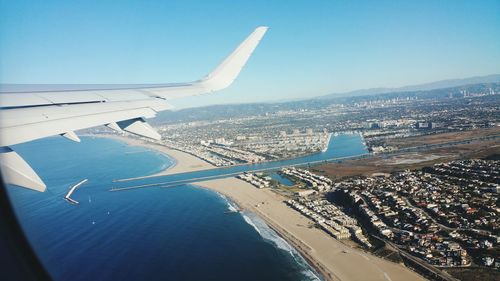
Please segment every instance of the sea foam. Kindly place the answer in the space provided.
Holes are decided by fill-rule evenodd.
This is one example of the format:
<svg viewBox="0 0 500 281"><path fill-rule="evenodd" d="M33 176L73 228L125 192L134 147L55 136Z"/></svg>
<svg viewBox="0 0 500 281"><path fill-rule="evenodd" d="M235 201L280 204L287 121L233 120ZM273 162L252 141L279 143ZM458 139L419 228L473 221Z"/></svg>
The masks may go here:
<svg viewBox="0 0 500 281"><path fill-rule="evenodd" d="M257 231L264 240L270 242L276 247L288 253L294 260L302 269L301 272L304 278L303 280L315 280L320 281L322 280L316 272L294 248L285 240L280 236L271 228L259 217L256 214L246 211L241 212L241 213L244 220Z"/></svg>
<svg viewBox="0 0 500 281"><path fill-rule="evenodd" d="M226 202L228 209L228 211L233 212L238 212L239 210L239 209L235 203L230 200L224 195L220 193L216 193Z"/></svg>

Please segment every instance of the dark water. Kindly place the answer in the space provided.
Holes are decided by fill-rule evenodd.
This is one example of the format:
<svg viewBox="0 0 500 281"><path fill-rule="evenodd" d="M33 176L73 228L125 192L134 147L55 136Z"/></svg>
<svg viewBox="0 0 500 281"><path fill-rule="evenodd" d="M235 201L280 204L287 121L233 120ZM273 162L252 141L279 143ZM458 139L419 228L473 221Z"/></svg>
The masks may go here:
<svg viewBox="0 0 500 281"><path fill-rule="evenodd" d="M270 174L270 177L275 180L284 185L289 186L293 186L294 184L291 180L275 172Z"/></svg>
<svg viewBox="0 0 500 281"><path fill-rule="evenodd" d="M8 190L19 218L28 237L42 261L55 280L314 280L318 279L297 252L252 213L225 213L233 207L224 197L216 193L190 185L173 188L144 189L125 192L108 192L111 179L141 176L157 172L172 164L170 159L160 154L137 147L130 147L116 141L105 139L82 138L82 144L73 143L62 138L49 138L14 147L39 173L49 187L45 194L10 186ZM81 203L74 206L62 199L69 187L85 178L90 180L76 191L72 197Z"/></svg>

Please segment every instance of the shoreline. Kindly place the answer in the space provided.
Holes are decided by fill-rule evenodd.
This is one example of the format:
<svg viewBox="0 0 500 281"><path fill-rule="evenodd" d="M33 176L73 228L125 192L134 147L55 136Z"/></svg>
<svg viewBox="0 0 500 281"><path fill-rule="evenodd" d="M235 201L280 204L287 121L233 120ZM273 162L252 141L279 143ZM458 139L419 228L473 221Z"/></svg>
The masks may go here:
<svg viewBox="0 0 500 281"><path fill-rule="evenodd" d="M383 259L358 249L349 246L331 237L323 231L312 226L313 222L289 207L283 202L284 198L271 190L259 189L245 182L235 178L227 178L194 183L195 185L210 189L222 194L238 205L240 209L252 212L258 216L281 237L288 243L326 280L425 280L425 278L403 266ZM358 266L366 270L360 272Z"/></svg>
<svg viewBox="0 0 500 281"><path fill-rule="evenodd" d="M289 233L274 222L266 215L255 209L249 209L243 206L237 199L218 190L214 189L209 181L204 182L199 182L191 184L199 188L208 189L211 191L216 193L227 201L232 205L236 205L236 212L240 213L245 212L252 213L264 221L267 226L271 229L281 238L287 243L298 253L311 269L313 269L316 276L322 281L328 281L332 280L341 281L334 273L327 270L326 267L314 259L307 251L312 251L313 249L308 245L298 239L291 233ZM235 178L230 178L245 183L245 182ZM331 279L333 275L336 279ZM214 183L219 180L213 180Z"/></svg>
<svg viewBox="0 0 500 281"><path fill-rule="evenodd" d="M326 280L381 280L385 281L406 280L425 280L425 278L403 266L375 256L371 254L349 246L331 237L323 231L313 226L313 222L287 206L284 202L286 198L268 189L257 189L252 185L233 177L221 179L210 180L193 183L195 185L216 192L225 196L231 201L237 204L239 209L251 212L259 217L302 256L302 258ZM175 160L175 165L148 177L214 168L216 167L192 155L156 144L147 142L137 139L130 139L123 136L113 135L92 135L90 136L109 138L124 142L129 145L145 147L166 155L170 158Z"/></svg>
<svg viewBox="0 0 500 281"><path fill-rule="evenodd" d="M193 172L202 170L221 169L228 169L237 166L249 165L249 163L241 163L228 166L216 166L209 162L189 152L184 151L161 144L155 143L141 139L126 137L122 135L104 134L87 134L88 137L97 137L114 139L125 143L132 146L142 146L160 153L176 162L171 166L166 169L150 175L127 178L117 179L115 180L121 182L159 177L172 174L180 173ZM307 162L288 164L289 167L303 167L311 165L344 160L354 160L354 159L370 157L370 153L364 151L364 153L353 155L320 160L314 160ZM270 160L254 163L255 164L268 164L274 162L279 162L311 156L318 154L325 153L322 151L318 151L310 154L280 159ZM254 170L254 172L261 172L279 169L279 167L271 167ZM188 163L198 163L190 166ZM330 138L334 133L330 133Z"/></svg>
<svg viewBox="0 0 500 281"><path fill-rule="evenodd" d="M106 138L116 140L124 143L130 146L137 146L152 150L165 156L173 161L173 165L163 170L153 174L145 176L130 178L129 180L148 178L172 174L197 171L216 168L216 167L188 153L173 149L163 145L150 142L135 138L131 138L124 136L112 134L88 134L84 136L100 138Z"/></svg>

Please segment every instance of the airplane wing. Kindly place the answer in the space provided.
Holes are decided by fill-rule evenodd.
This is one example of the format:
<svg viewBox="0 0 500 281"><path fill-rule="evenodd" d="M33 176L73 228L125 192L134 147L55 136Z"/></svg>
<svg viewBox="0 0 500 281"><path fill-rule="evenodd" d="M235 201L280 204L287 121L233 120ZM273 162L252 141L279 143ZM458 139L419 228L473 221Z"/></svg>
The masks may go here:
<svg viewBox="0 0 500 281"><path fill-rule="evenodd" d="M119 131L123 130L137 135L159 140L161 137L144 119L154 117L157 112L173 108L168 104L169 100L190 96L211 93L228 87L236 78L267 30L267 27L258 27L218 66L204 78L193 82L187 83L156 85L145 85L115 89L103 89L60 91L53 91L14 93L0 93L0 169L2 173L3 180L7 183L43 192L47 187L36 173L10 146L49 136L60 135L74 141L81 141L73 131L101 125L105 125L110 128Z"/></svg>

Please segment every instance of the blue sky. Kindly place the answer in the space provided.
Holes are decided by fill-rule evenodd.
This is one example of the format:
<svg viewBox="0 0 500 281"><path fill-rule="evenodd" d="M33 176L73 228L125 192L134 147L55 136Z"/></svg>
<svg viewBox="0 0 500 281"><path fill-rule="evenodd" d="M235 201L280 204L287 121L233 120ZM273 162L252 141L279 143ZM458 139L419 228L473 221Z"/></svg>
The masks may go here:
<svg viewBox="0 0 500 281"><path fill-rule="evenodd" d="M77 83L103 84L184 82L197 79L205 75L239 44L257 25L268 25L270 29L237 81L229 88L215 95L190 98L174 103L181 107L220 103L230 103L293 99L374 87L395 87L446 79L500 73L500 1L253 1L51 1L14 1L0 0L0 83Z"/></svg>

